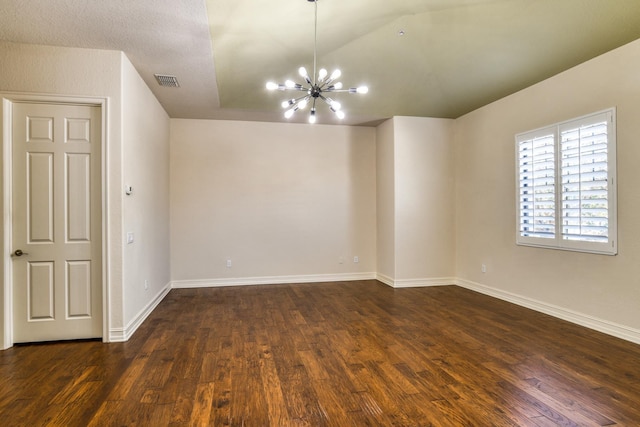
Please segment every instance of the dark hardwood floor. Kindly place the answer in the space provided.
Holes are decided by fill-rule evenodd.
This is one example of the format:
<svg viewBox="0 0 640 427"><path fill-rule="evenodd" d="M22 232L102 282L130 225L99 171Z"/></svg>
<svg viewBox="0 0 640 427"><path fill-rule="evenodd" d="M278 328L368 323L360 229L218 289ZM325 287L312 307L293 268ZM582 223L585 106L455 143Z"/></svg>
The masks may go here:
<svg viewBox="0 0 640 427"><path fill-rule="evenodd" d="M640 426L640 346L454 286L395 290L375 281L340 283L173 290L127 343L76 342L18 346L0 353L0 423L4 426L181 426L185 425L248 426Z"/></svg>

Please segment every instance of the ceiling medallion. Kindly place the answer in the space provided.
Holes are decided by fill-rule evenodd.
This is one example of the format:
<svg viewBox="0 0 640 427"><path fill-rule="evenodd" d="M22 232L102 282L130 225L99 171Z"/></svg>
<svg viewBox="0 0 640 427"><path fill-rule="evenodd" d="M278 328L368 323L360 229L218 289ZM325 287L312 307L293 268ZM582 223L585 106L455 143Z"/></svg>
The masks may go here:
<svg viewBox="0 0 640 427"><path fill-rule="evenodd" d="M288 90L304 92L304 95L286 100L282 103L282 107L287 110L284 115L287 119L291 118L297 110L302 110L311 104L309 118L309 123L316 123L316 104L318 100L324 101L328 107L339 119L343 119L345 115L340 103L330 98L330 94L345 92L352 93L366 94L368 90L367 86L354 87L347 89L343 89L342 83L335 80L340 79L341 73L337 68L330 76L325 68L322 68L316 72L317 64L317 0L306 0L315 4L315 19L313 81L304 67L300 67L298 71L300 76L306 81L302 84L300 84L288 79L284 84L269 82L265 85L268 90L278 90L283 91Z"/></svg>

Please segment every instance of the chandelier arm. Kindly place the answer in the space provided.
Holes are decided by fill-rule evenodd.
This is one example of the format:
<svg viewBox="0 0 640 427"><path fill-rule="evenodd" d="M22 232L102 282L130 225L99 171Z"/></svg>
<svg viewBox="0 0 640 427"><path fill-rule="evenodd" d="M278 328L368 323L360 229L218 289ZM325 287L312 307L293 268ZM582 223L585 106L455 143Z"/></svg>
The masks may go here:
<svg viewBox="0 0 640 427"><path fill-rule="evenodd" d="M333 100L330 100L328 99L324 96L320 94L319 97L329 106L331 110L333 108L332 104Z"/></svg>
<svg viewBox="0 0 640 427"><path fill-rule="evenodd" d="M323 92L336 93L355 93L347 89L329 89L327 90L323 90Z"/></svg>
<svg viewBox="0 0 640 427"><path fill-rule="evenodd" d="M329 87L333 82L335 79L328 78L322 85L321 88Z"/></svg>
<svg viewBox="0 0 640 427"><path fill-rule="evenodd" d="M293 87L289 87L283 84L279 84L277 90L286 91L307 91L310 89L307 87L303 87L302 85L298 84L297 85Z"/></svg>
<svg viewBox="0 0 640 427"><path fill-rule="evenodd" d="M282 101L284 102L288 102L288 107L292 107L299 106L300 102L304 100L309 98L309 96L308 95L304 95L300 97L294 99Z"/></svg>
<svg viewBox="0 0 640 427"><path fill-rule="evenodd" d="M328 80L319 85L319 90L324 91L331 91L327 88L330 86L328 86L331 82L332 81Z"/></svg>
<svg viewBox="0 0 640 427"><path fill-rule="evenodd" d="M360 94L364 94L367 92L358 92L359 88L353 87L352 88L342 89L331 89L323 90L323 92L334 93L343 93ZM366 86L363 87L366 89Z"/></svg>

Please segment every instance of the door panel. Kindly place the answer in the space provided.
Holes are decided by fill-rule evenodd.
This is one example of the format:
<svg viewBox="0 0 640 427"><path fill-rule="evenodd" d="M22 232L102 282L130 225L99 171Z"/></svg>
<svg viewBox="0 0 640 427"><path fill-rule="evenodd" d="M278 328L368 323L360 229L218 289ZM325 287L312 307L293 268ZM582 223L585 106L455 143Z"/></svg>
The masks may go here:
<svg viewBox="0 0 640 427"><path fill-rule="evenodd" d="M28 243L53 243L54 198L53 191L53 153L46 153L39 152L35 153L27 153L27 201L26 212L28 223Z"/></svg>
<svg viewBox="0 0 640 427"><path fill-rule="evenodd" d="M91 126L91 121L87 119L71 118L66 118L65 123L65 129L66 133L65 138L65 142L70 143L90 143L91 138L90 133Z"/></svg>
<svg viewBox="0 0 640 427"><path fill-rule="evenodd" d="M66 238L67 242L75 241L78 242L82 241L86 242L90 241L91 215L91 177L90 158L89 154L70 153L66 153L66 179L67 219L67 233Z"/></svg>
<svg viewBox="0 0 640 427"><path fill-rule="evenodd" d="M67 262L67 272L66 277L67 281L68 309L67 318L87 317L91 317L91 260L84 261L71 261Z"/></svg>
<svg viewBox="0 0 640 427"><path fill-rule="evenodd" d="M53 142L53 117L43 117L31 116L27 118L27 142Z"/></svg>
<svg viewBox="0 0 640 427"><path fill-rule="evenodd" d="M55 314L54 303L55 299L54 288L54 264L51 262L28 262L28 298L29 306L28 321L41 320L51 320L55 319Z"/></svg>
<svg viewBox="0 0 640 427"><path fill-rule="evenodd" d="M12 226L14 317L14 342L24 342L92 338L102 336L101 205L101 116L99 107L66 105L14 103L12 107ZM20 250L24 253L17 257L16 250Z"/></svg>

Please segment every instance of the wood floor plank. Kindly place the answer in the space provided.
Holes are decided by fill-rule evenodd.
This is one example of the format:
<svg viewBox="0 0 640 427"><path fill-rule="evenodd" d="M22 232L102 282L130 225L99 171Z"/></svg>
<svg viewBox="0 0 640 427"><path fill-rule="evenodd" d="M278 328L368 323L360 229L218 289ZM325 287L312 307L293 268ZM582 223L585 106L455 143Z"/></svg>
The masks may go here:
<svg viewBox="0 0 640 427"><path fill-rule="evenodd" d="M376 281L347 282L172 290L127 343L104 344L96 341L19 345L0 353L0 420L7 426L45 425L58 426L273 426L277 427L360 426L543 426L640 426L640 346L454 286L394 290Z"/></svg>
<svg viewBox="0 0 640 427"><path fill-rule="evenodd" d="M214 390L215 384L211 382L199 383L196 389L195 398L192 413L191 411L190 425L195 426L208 426L210 417L211 409L213 405L214 397Z"/></svg>
<svg viewBox="0 0 640 427"><path fill-rule="evenodd" d="M562 404L565 407L570 408L590 419L594 421L599 425L606 426L615 424L615 422L598 412L596 408L590 407L590 402L585 402L583 398L574 390L570 390L565 388L561 389L557 389L550 383L542 381L536 378L530 378L525 381L532 386L540 390L541 392Z"/></svg>
<svg viewBox="0 0 640 427"><path fill-rule="evenodd" d="M186 425L191 418L191 414L193 410L197 388L197 380L194 378L183 378L179 383L177 387L177 396L172 408L171 414L168 420L168 425L177 426Z"/></svg>
<svg viewBox="0 0 640 427"><path fill-rule="evenodd" d="M290 417L288 412L276 366L271 357L260 360L260 376L262 380L262 386L267 406L269 425L284 425L288 424Z"/></svg>

